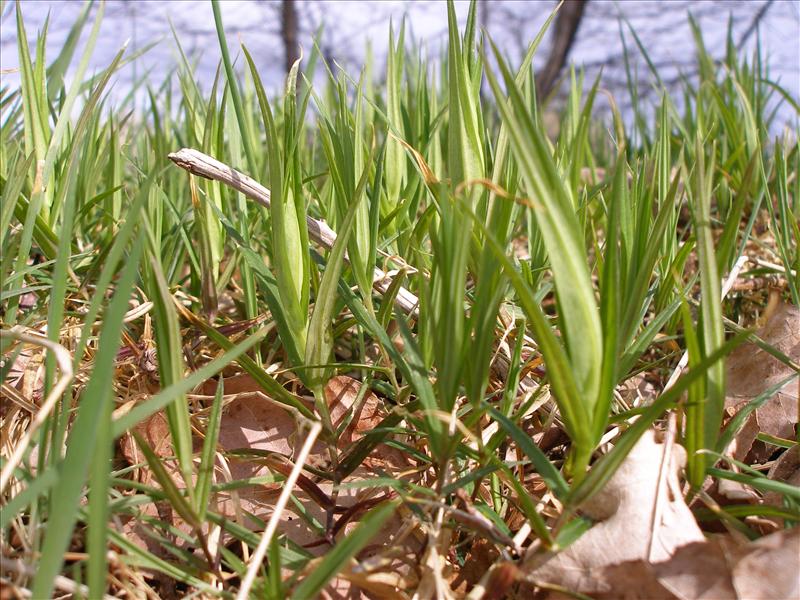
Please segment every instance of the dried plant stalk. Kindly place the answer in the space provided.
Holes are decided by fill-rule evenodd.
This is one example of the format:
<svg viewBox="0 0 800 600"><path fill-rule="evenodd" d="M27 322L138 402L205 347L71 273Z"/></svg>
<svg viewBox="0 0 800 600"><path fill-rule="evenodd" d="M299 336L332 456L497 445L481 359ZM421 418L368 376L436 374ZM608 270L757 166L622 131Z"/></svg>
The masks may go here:
<svg viewBox="0 0 800 600"><path fill-rule="evenodd" d="M252 178L215 159L195 149L185 148L168 155L168 158L178 166L195 175L220 182L268 208L270 204L270 191ZM335 232L323 221L307 217L306 222L310 239L329 250L333 247L337 237ZM408 315L416 312L419 301L416 296L405 288L401 288L395 298L395 304ZM392 282L392 276L376 266L373 277L373 287L379 294L385 294Z"/></svg>

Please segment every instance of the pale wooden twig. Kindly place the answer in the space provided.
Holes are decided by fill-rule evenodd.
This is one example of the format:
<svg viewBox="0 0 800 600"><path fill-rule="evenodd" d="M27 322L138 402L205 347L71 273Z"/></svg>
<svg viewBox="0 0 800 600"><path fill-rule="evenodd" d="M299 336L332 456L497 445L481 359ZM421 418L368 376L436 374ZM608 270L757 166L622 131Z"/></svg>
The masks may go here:
<svg viewBox="0 0 800 600"><path fill-rule="evenodd" d="M649 530L649 537L647 557L648 562L655 562L654 554L655 546L658 537L656 533L660 527L665 503L671 495L664 491L672 480L677 484L677 479L673 473L673 454L677 428L676 412L670 412L668 419L668 423L665 438L663 444L662 458L659 467L659 474L657 483L654 507Z"/></svg>
<svg viewBox="0 0 800 600"><path fill-rule="evenodd" d="M250 177L215 159L197 150L185 148L168 155L169 159L182 168L195 175L223 183L269 209L271 195L269 190ZM309 238L330 251L336 240L336 234L325 222L306 216ZM418 298L411 292L401 287L395 299L395 304L408 315L416 312L419 302ZM392 276L375 266L373 277L373 286L380 294L385 294L392 282Z"/></svg>
<svg viewBox="0 0 800 600"><path fill-rule="evenodd" d="M767 261L763 259L756 257L751 257L749 260L753 263L759 266L768 268L774 270L778 272L787 273L787 271L785 267L772 262ZM790 273L792 277L797 277L797 273L794 269L789 269L789 273Z"/></svg>
<svg viewBox="0 0 800 600"><path fill-rule="evenodd" d="M54 353L61 375L32 420L22 439L18 441L11 454L0 473L0 492L4 491L12 476L15 469L21 461L25 452L35 433L45 421L61 396L67 388L73 377L72 358L68 351L61 345L34 331L24 332L21 328L17 327L12 329L0 331L0 338L11 338L26 343L44 347Z"/></svg>
<svg viewBox="0 0 800 600"><path fill-rule="evenodd" d="M26 565L22 560L9 558L2 555L0 562L0 571L28 577L32 577L36 572L35 566ZM89 588L66 577L59 575L54 580L54 587L70 594L88 597L89 592ZM22 589L18 590L26 597L32 596L28 590ZM103 594L103 600L113 600L113 596Z"/></svg>
<svg viewBox="0 0 800 600"><path fill-rule="evenodd" d="M195 149L185 148L168 155L169 159L178 166L195 175L220 182L264 206L270 208L271 191L252 178L223 163L218 160ZM306 220L310 239L327 249L331 249L336 240L336 234L325 222L307 216ZM407 314L417 315L419 300L416 295L401 286L395 298L395 305ZM382 295L386 293L392 282L392 275L375 266L373 277L373 288ZM508 372L510 357L501 352L495 364L502 377L506 376ZM527 393L536 387L536 383L526 376L520 383L520 388Z"/></svg>
<svg viewBox="0 0 800 600"><path fill-rule="evenodd" d="M320 422L313 422L304 444L298 455L293 468L285 482L280 496L273 510L271 517L248 566L247 572L236 597L237 600L247 600L256 576L262 565L271 540L276 530L282 514L304 465L316 439L321 430Z"/></svg>

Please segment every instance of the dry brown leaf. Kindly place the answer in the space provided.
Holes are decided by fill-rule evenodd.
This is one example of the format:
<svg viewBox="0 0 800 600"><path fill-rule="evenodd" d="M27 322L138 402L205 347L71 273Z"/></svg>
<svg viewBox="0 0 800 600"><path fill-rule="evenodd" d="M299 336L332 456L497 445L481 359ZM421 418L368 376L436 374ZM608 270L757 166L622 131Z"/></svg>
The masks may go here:
<svg viewBox="0 0 800 600"><path fill-rule="evenodd" d="M225 395L240 395L227 406L223 418L223 428L228 421L227 433L241 440L240 448L248 447L277 452L290 457L294 447L294 419L288 412L263 394L263 389L248 373L225 378ZM338 427L353 409L355 412L339 441L339 446L343 447L359 439L363 434L377 426L385 416L382 411L381 402L373 392L367 391L359 405L354 407L362 382L347 376L340 375L330 379L324 391L334 425ZM213 395L216 388L216 381L201 385L200 394ZM241 425L242 432L234 431ZM228 439L232 444L236 439ZM223 442L223 447L231 447Z"/></svg>
<svg viewBox="0 0 800 600"><path fill-rule="evenodd" d="M764 537L748 545L746 553L736 564L733 570L733 584L739 600L754 600L769 599L780 600L800 597L800 528L796 527L790 530L783 530Z"/></svg>
<svg viewBox="0 0 800 600"><path fill-rule="evenodd" d="M754 398L792 374L794 370L751 343L745 343L731 354L727 362L727 393L726 404L729 414L734 414ZM800 386L796 377L752 414L747 423L737 436L733 456L738 460L745 460L753 447L756 436L761 433L793 440L795 433L795 426L798 422L798 404L800 400ZM778 306L764 326L756 332L760 338L788 356L795 362L800 362L800 309L792 305L783 304ZM755 460L764 460L767 456L762 452Z"/></svg>
<svg viewBox="0 0 800 600"><path fill-rule="evenodd" d="M276 453L291 460L296 449L300 447L302 440L298 440L297 424L292 414L262 393L260 385L248 375L240 375L225 379L225 393L231 392L236 395L224 408L220 425L218 444L223 451L254 450ZM240 488L235 493L221 492L216 496L217 510L227 517L236 518L237 509L245 513L250 513L265 521L271 516L274 503L280 492L280 484L265 484ZM263 460L228 456L228 465L230 476L233 480L267 476L272 472ZM282 515L282 524L279 529L297 544L304 546L317 543L321 539L298 517L288 511ZM313 498L299 489L295 495L308 512L321 523L326 523L326 513ZM327 460L324 443L318 441L313 447L308 462L322 466ZM251 529L258 529L258 523L246 517L241 524ZM329 496L332 490L330 485L321 485L322 491ZM327 543L315 547L314 552L321 552L328 548Z"/></svg>
<svg viewBox="0 0 800 600"><path fill-rule="evenodd" d="M651 585L660 585L674 597L684 600L715 600L732 599L736 597L730 575L731 568L738 553L735 543L723 536L707 541L690 544L678 550L671 560L655 565L648 566L648 572L654 579Z"/></svg>
<svg viewBox="0 0 800 600"><path fill-rule="evenodd" d="M220 425L218 447L225 454L224 465L218 460L215 471L216 482L267 476L277 467L260 457L237 456L231 453L236 450L259 450L282 456L274 458L286 468L290 468L295 449L302 441L293 415L264 394L260 386L248 375L235 375L225 379L226 400ZM397 532L403 529L403 517L399 512L381 530L371 544L359 554L361 559L380 555L390 548L392 557L382 560L382 567L374 572L360 572L352 578L338 578L325 590L329 597L336 599L378 597L391 586L385 579L390 576L417 579L408 566L422 545L412 534L395 544ZM351 419L339 440L339 447L344 448L378 425L384 416L381 400L370 391L356 404L361 382L345 375L333 378L325 390L334 423L340 426L345 418ZM257 532L262 527L246 515L251 514L262 521L268 521L281 489L279 484L261 484L215 493L210 501L212 510ZM329 551L330 545L290 508L281 515L280 533L319 557ZM341 489L335 499L339 507L352 507L352 514L339 512L337 519L347 516L347 523L336 530L338 536L355 528L360 518L385 492L379 489ZM317 488L321 497L298 485L295 495L305 511L320 523L325 524L329 518L324 503L334 496L331 482L312 482L310 476L305 479ZM398 465L408 468L408 460L398 462L391 447L378 446L363 465L348 476L347 483L373 477L372 468L379 467L387 473L399 475ZM135 428L162 458L173 454L165 415L158 413ZM146 514L166 520L183 530L185 526L176 515L161 514L170 507L149 505L145 509ZM137 531L135 521L125 526L125 534L142 547L153 546L145 531ZM131 464L143 461L134 442L127 436L122 441L122 454ZM329 458L324 442L316 442L308 463L324 466ZM217 381L208 381L197 389L198 393L210 396L216 391ZM167 461L166 466L178 483L180 479L173 461ZM222 545L229 543L224 533ZM368 587L369 593L363 592L360 586Z"/></svg>
<svg viewBox="0 0 800 600"><path fill-rule="evenodd" d="M728 536L716 536L706 541L679 493L677 474L684 461L683 449L675 446L667 474L667 486L658 487L661 456L665 454L664 445L656 443L653 432L648 432L637 444L607 485L586 507L587 514L604 519L566 550L528 575L525 579L544 585L558 586L571 592L590 594L597 600L780 600L800 597L800 528L779 531L742 546ZM659 522L655 528L651 527L656 501L661 503ZM548 600L565 597L550 593ZM654 542L651 553L650 539Z"/></svg>
<svg viewBox="0 0 800 600"><path fill-rule="evenodd" d="M338 441L338 447L343 450L362 438L364 434L378 427L387 414L380 399L371 391L367 390L361 401L356 405L362 382L347 376L337 376L330 379L325 389L326 398L331 412L332 421L338 429L346 418L350 420L349 424L342 433ZM362 461L362 466L371 469L386 469L396 471L408 468L410 463L406 453L381 443Z"/></svg>
<svg viewBox="0 0 800 600"><path fill-rule="evenodd" d="M640 373L631 377L618 386L617 390L624 401L630 406L646 406L652 403L658 395L658 391L654 385L646 377L645 373Z"/></svg>
<svg viewBox="0 0 800 600"><path fill-rule="evenodd" d="M463 566L459 569L455 570L449 582L451 587L455 593L465 595L474 585L478 583L499 557L499 552L493 543L481 537L476 537L469 547Z"/></svg>
<svg viewBox="0 0 800 600"><path fill-rule="evenodd" d="M576 542L542 566L528 574L528 580L562 586L572 591L589 594L607 593L613 590L614 581L606 577L608 568L627 562L641 561L645 563L666 561L683 545L705 540L691 512L684 502L680 492L678 474L685 462L685 451L677 444L669 447L656 441L654 431L648 431L639 441L606 486L583 507L585 513L600 521ZM660 481L663 466L664 478Z"/></svg>
<svg viewBox="0 0 800 600"><path fill-rule="evenodd" d="M724 537L710 541L694 542L678 548L671 559L658 563L650 563L644 560L629 561L597 569L596 576L606 584L606 590L592 594L596 600L737 600L731 577L731 568L738 554L736 546ZM562 596L550 594L546 600L561 600Z"/></svg>
<svg viewBox="0 0 800 600"><path fill-rule="evenodd" d="M782 454L775 462L768 472L768 476L770 479L787 483L796 487L800 487L800 446L796 445ZM783 506L784 498L783 494L776 492L770 492L764 495L764 503L776 506Z"/></svg>
<svg viewBox="0 0 800 600"><path fill-rule="evenodd" d="M693 544L680 549L671 560L652 566L652 573L662 585L680 600L782 600L800 598L800 528L776 532L743 546L738 546L728 537L715 537L704 543Z"/></svg>
<svg viewBox="0 0 800 600"><path fill-rule="evenodd" d="M367 593L347 579L336 577L320 592L320 600L371 600Z"/></svg>
<svg viewBox="0 0 800 600"><path fill-rule="evenodd" d="M408 597L405 590L413 590L416 586L416 580L405 576L394 570L384 570L369 572L365 572L352 561L351 564L345 567L321 594L322 599L329 598L338 600L342 594L351 594L355 596L372 600L404 600Z"/></svg>
<svg viewBox="0 0 800 600"><path fill-rule="evenodd" d="M157 412L133 428L150 446L158 457L165 459L174 456L167 419L163 412ZM123 520L122 533L126 539L162 559L169 560L173 557L160 541L152 536L148 525L139 517L131 516ZM192 535L193 529L173 511L168 500L158 502L144 505L138 509L141 514L167 523L188 535ZM131 434L127 432L119 441L120 451L123 457L132 465L145 463L145 459ZM183 486L183 480L175 460L164 460L163 464L167 472L178 486ZM145 464L135 473L139 481L146 485L159 486L150 470ZM169 596L174 583L170 578L156 572L154 575L159 582L161 593ZM179 546L183 545L171 535L172 541Z"/></svg>
<svg viewBox="0 0 800 600"><path fill-rule="evenodd" d="M333 422L336 427L340 426L351 410L355 411L349 424L338 441L341 447L356 441L362 437L364 432L368 431L378 426L385 415L381 412L381 402L373 392L367 391L359 407L355 405L362 383L350 377L341 375L331 378L325 388L325 393Z"/></svg>
<svg viewBox="0 0 800 600"><path fill-rule="evenodd" d="M154 451L156 455L162 458L173 456L169 427L166 416L162 411L154 414L144 421L135 426L134 430L141 435ZM120 440L120 449L125 459L132 465L143 463L144 458L130 433L126 433Z"/></svg>
<svg viewBox="0 0 800 600"><path fill-rule="evenodd" d="M373 537L367 546L358 553L358 565L354 560L333 579L320 596L324 600L347 600L359 598L374 600L402 600L407 598L405 591L413 590L418 587L419 579L416 569L412 566L424 548L424 540L414 524L409 527L410 511L403 506L389 519ZM344 530L348 532L358 524L354 522Z"/></svg>
<svg viewBox="0 0 800 600"><path fill-rule="evenodd" d="M302 445L302 440L297 440L297 427L294 417L277 403L262 394L242 393L224 407L220 427L218 444L221 448L227 451L239 449L251 449L278 453L290 459L296 450ZM312 450L312 454L320 454L324 448L323 443L317 442ZM234 477L239 478L250 475L234 472Z"/></svg>
<svg viewBox="0 0 800 600"><path fill-rule="evenodd" d="M27 400L35 404L37 400L41 399L44 376L44 364L45 352L42 347L26 346L21 349L10 368L5 383L20 391ZM33 331L46 336L46 328L42 327Z"/></svg>

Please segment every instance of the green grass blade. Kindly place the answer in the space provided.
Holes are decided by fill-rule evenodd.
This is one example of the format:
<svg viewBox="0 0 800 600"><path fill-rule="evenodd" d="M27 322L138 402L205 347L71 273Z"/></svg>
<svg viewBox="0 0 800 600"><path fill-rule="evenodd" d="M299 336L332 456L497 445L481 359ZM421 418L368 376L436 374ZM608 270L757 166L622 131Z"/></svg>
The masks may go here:
<svg viewBox="0 0 800 600"><path fill-rule="evenodd" d="M212 7L214 19L224 66L236 117L239 125L239 129L250 173L255 174L259 172L257 158L251 140L250 129L245 114L237 79L234 72L223 27L222 18L218 0L212 0Z"/></svg>
<svg viewBox="0 0 800 600"><path fill-rule="evenodd" d="M134 244L106 314L100 337L98 357L90 380L82 395L82 401L67 442L67 452L61 467L61 476L53 491L53 496L58 499L58 509L49 516L48 525L32 590L33 597L50 598L54 580L63 565L63 554L68 546L79 509L79 500L89 465L96 448L94 430L97 416L106 404L111 406L113 366L123 325L122 318L127 310L130 293L137 275L139 260L143 245L142 238L138 238Z"/></svg>
<svg viewBox="0 0 800 600"><path fill-rule="evenodd" d="M551 491L560 499L565 498L569 491L569 487L563 477L550 461L527 434L520 429L507 417L490 406L488 412L513 439L531 461Z"/></svg>
<svg viewBox="0 0 800 600"><path fill-rule="evenodd" d="M150 416L163 409L178 398L221 371L225 367L241 357L265 337L267 330L261 329L236 345L230 344L230 348L222 355L211 361L184 379L164 389L144 402L136 406L127 413L113 421L113 437L116 439Z"/></svg>
<svg viewBox="0 0 800 600"><path fill-rule="evenodd" d="M487 75L503 118L507 122L512 148L520 167L520 172L534 200L537 219L549 254L556 287L560 310L570 317L563 322L563 331L570 363L583 404L589 409L593 408L597 395L602 357L602 337L600 321L588 270L584 244L575 211L575 206L558 173L542 133L535 125L525 105L522 95L497 48L493 46L495 56L503 74L505 85L511 99L512 107L507 105L498 81L489 69Z"/></svg>
<svg viewBox="0 0 800 600"><path fill-rule="evenodd" d="M616 443L614 449L595 463L581 482L573 486L567 499L567 504L574 508L578 507L601 489L609 480L644 432L668 409L674 407L684 392L692 385L706 376L708 369L726 356L746 338L746 334L740 334L729 339L719 348L705 357L677 381L675 385L665 392L643 411L639 418L626 430Z"/></svg>
<svg viewBox="0 0 800 600"><path fill-rule="evenodd" d="M262 117L267 134L267 159L269 167L271 232L272 236L272 256L279 293L291 340L285 341L294 345L299 356L304 356L307 339L309 282L308 236L305 219L303 197L297 195L296 184L300 175L297 171L295 152L290 148L290 129L296 127L294 123L284 124L284 143L282 147L273 115L257 70L248 51L244 50L254 82ZM293 103L294 93L293 89L286 103Z"/></svg>
<svg viewBox="0 0 800 600"><path fill-rule="evenodd" d="M697 243L701 291L701 322L703 355L709 355L721 347L724 341L721 300L720 281L710 220L714 166L713 153L711 162L706 169L704 158L704 144L699 132L696 142L696 155L697 163L694 168L694 185L690 199ZM719 363L710 367L707 375L705 404L702 416L703 424L703 444L705 448L715 448L722 420L725 397L725 364ZM702 480L700 473L695 473L692 482L699 486Z"/></svg>
<svg viewBox="0 0 800 600"><path fill-rule="evenodd" d="M378 533L381 527L397 509L396 502L386 502L369 512L359 523L357 528L334 546L311 572L292 592L291 598L298 600L303 600L315 597L321 592L324 587L344 566L357 553Z"/></svg>
<svg viewBox="0 0 800 600"><path fill-rule="evenodd" d="M149 224L146 228L151 243L143 271L143 277L149 298L153 303L153 322L160 380L162 386L170 386L184 378L184 359L179 324L172 296L170 292L161 266L159 254L152 229ZM190 497L194 499L191 486L192 460L192 436L188 408L185 397L179 396L166 409L170 433L182 474L190 490Z"/></svg>
<svg viewBox="0 0 800 600"><path fill-rule="evenodd" d="M196 490L195 501L195 511L200 522L205 521L205 516L209 503L211 487L214 479L214 464L221 421L224 390L224 379L220 377L205 431L204 441L195 486Z"/></svg>
<svg viewBox="0 0 800 600"><path fill-rule="evenodd" d="M308 341L306 346L305 363L309 365L322 365L328 363L333 346L333 335L331 322L337 297L337 288L344 264L346 249L355 226L360 207L360 201L365 194L356 192L355 197L339 230L328 260L317 294L314 310L308 326ZM317 394L321 394L323 387L330 375L329 369L311 368L307 373L308 383ZM318 408L327 413L327 405L323 396L318 403ZM366 181L366 170L359 185L362 191Z"/></svg>

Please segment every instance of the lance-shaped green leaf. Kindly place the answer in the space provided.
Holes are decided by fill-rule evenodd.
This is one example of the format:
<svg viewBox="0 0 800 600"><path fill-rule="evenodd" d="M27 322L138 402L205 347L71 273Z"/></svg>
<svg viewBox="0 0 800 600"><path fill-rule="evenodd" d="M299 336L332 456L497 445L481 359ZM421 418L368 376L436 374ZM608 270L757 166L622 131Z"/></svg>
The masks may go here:
<svg viewBox="0 0 800 600"><path fill-rule="evenodd" d="M294 590L290 598L297 600L303 600L316 597L325 585L340 571L347 561L363 548L379 532L381 527L397 509L397 502L386 502L369 512L360 522L357 528L336 544Z"/></svg>
<svg viewBox="0 0 800 600"><path fill-rule="evenodd" d="M32 589L33 598L51 598L55 578L61 569L78 514L81 493L96 445L96 438L93 434L97 416L112 399L112 388L113 367L122 332L124 315L127 310L130 293L136 278L144 239L140 237L135 242L105 315L99 343L99 349L90 380L82 395L77 415L68 439L66 456L60 466L60 476L52 492L60 508L50 514Z"/></svg>
<svg viewBox="0 0 800 600"><path fill-rule="evenodd" d="M497 79L489 69L487 74L503 120L507 124L513 152L529 194L532 198L537 219L549 256L561 315L561 327L570 364L581 399L588 409L592 409L598 395L603 349L600 321L588 267L586 251L582 233L575 211L575 205L559 174L543 133L535 124L524 101L523 97L498 49L492 45L510 100L508 104Z"/></svg>
<svg viewBox="0 0 800 600"><path fill-rule="evenodd" d="M305 355L308 315L309 281L308 234L305 219L305 203L297 184L300 177L293 137L286 131L295 129L296 123L287 121L291 115L284 115L284 142L283 147L279 140L277 127L257 69L248 51L243 48L253 78L259 105L267 134L267 146L269 173L272 256L281 301L291 338L283 342L294 344L297 356ZM295 96L294 85L299 64L295 63L287 79L287 108L293 105Z"/></svg>
<svg viewBox="0 0 800 600"><path fill-rule="evenodd" d="M351 205L343 222L332 249L318 291L312 316L309 324L308 339L306 346L305 364L312 366L306 373L308 384L318 398L317 408L326 420L326 426L330 425L327 406L322 389L330 375L330 369L321 367L329 361L333 346L332 318L337 296L337 288L343 267L347 245L354 228L359 209L360 199L364 197L363 188L366 182L367 171L365 170L355 196L355 200Z"/></svg>

